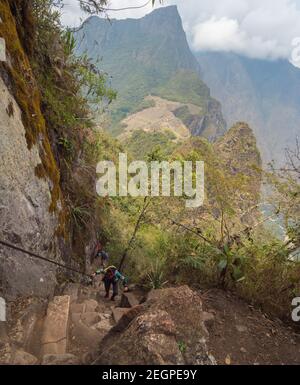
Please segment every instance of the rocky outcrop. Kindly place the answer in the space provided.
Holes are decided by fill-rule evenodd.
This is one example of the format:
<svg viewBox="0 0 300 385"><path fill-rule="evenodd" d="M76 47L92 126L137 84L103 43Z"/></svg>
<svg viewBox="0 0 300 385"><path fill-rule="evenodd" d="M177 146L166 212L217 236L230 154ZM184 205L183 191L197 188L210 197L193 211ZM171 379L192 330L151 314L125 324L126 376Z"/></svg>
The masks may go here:
<svg viewBox="0 0 300 385"><path fill-rule="evenodd" d="M209 335L205 322L210 319L202 309L202 302L200 296L189 288L185 286L160 290L150 292L146 301L141 305L134 307L124 315L116 326L104 339L101 343L101 350L95 364L125 365L156 364L171 364L175 365L182 364L212 364L215 360L208 354L207 343Z"/></svg>
<svg viewBox="0 0 300 385"><path fill-rule="evenodd" d="M250 224L257 221L260 215L257 206L259 202L261 190L262 172L262 161L260 153L257 147L257 143L254 133L247 123L240 122L236 124L221 138L214 145L215 151L223 161L228 171L231 175L241 174L246 182L246 187L242 193L236 197L236 201L242 214L241 218L243 223Z"/></svg>
<svg viewBox="0 0 300 385"><path fill-rule="evenodd" d="M287 60L264 60L244 57L233 53L221 52L201 52L196 55L200 64L202 77L211 90L213 96L219 100L222 104L224 116L229 126L238 121L247 121L253 129L257 138L259 149L262 155L264 165L273 160L278 161L278 165L286 163L285 148L294 148L296 138L299 134L300 104L300 71Z"/></svg>
<svg viewBox="0 0 300 385"><path fill-rule="evenodd" d="M221 104L216 100L211 98L207 102L206 111L205 115L201 114L194 114L190 112L188 106L181 107L174 111L175 116L182 119L185 124L190 131L192 136L201 136L206 138L210 141L214 141L225 133L226 127L226 123L223 117Z"/></svg>
<svg viewBox="0 0 300 385"><path fill-rule="evenodd" d="M25 130L22 122L20 110L15 100L0 77L0 169L0 239L5 240L17 246L25 248L49 258L56 259L59 255L54 234L57 226L57 217L48 211L51 204L50 182L45 179L38 178L35 174L36 167L41 164L38 148L34 146L29 150L25 135ZM8 249L0 246L0 289L6 298L13 298L19 295L25 295L47 296L52 294L56 283L56 271L52 266L41 261L34 260L19 252Z"/></svg>

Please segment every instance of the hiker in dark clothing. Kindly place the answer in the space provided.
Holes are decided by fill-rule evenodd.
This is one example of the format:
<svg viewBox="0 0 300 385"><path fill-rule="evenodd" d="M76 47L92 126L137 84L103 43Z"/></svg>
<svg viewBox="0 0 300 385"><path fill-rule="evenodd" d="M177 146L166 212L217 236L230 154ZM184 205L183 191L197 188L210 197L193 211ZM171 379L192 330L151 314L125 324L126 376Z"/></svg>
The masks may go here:
<svg viewBox="0 0 300 385"><path fill-rule="evenodd" d="M124 287L124 291L127 292L128 290L128 282L127 278L120 273L115 266L109 266L109 267L105 269L101 269L96 271L95 275L99 275L102 274L104 275L103 279L105 290L106 293L105 298L109 298L109 294L111 285L113 289L113 293L111 299L113 302L118 294L118 284L121 280Z"/></svg>
<svg viewBox="0 0 300 385"><path fill-rule="evenodd" d="M91 261L93 265L97 265L94 267L99 268L105 268L108 262L109 256L106 251L104 251L103 247L100 242L97 242L92 255L92 261Z"/></svg>

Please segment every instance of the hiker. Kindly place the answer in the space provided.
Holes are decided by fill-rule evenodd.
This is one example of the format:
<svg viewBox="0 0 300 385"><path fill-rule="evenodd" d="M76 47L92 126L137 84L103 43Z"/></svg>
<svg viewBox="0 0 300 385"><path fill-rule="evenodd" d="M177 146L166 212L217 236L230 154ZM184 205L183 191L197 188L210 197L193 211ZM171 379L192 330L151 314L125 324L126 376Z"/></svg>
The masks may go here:
<svg viewBox="0 0 300 385"><path fill-rule="evenodd" d="M106 293L105 298L109 298L109 294L111 285L113 289L113 293L111 299L113 302L118 294L118 284L121 280L124 288L124 292L128 292L128 282L127 278L122 275L117 269L115 266L109 266L108 268L104 269L97 270L94 274L94 276L98 275L103 274L104 276L102 280L104 283L105 291Z"/></svg>
<svg viewBox="0 0 300 385"><path fill-rule="evenodd" d="M103 247L100 242L97 242L92 255L92 259L91 261L95 268L103 269L106 267L109 257L109 256L106 251L104 251Z"/></svg>

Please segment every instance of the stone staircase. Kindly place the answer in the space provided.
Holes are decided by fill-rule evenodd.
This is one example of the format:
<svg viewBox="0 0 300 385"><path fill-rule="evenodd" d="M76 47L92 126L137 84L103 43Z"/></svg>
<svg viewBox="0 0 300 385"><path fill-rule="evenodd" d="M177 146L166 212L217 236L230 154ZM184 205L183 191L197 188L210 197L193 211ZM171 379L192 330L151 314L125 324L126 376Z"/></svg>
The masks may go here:
<svg viewBox="0 0 300 385"><path fill-rule="evenodd" d="M20 304L12 311L11 318L12 322L7 324L5 333L2 332L0 342L0 364L35 365L33 364L57 365L90 364L95 360L101 341L129 309L137 305L138 301L133 293L124 293L119 301L113 302L104 298L104 292L102 285L97 288L83 286L71 283L67 285L61 293L48 302L27 299L24 304Z"/></svg>

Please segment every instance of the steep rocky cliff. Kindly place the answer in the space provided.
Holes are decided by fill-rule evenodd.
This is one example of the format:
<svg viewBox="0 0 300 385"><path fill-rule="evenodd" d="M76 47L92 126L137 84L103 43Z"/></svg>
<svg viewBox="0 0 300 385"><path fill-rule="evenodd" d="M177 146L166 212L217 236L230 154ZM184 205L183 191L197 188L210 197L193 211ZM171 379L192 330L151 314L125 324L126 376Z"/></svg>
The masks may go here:
<svg viewBox="0 0 300 385"><path fill-rule="evenodd" d="M253 129L258 140L258 144L265 164L273 159L281 164L285 161L285 149L294 147L296 138L299 133L300 79L300 71L287 61L283 60L270 61L247 58L231 53L203 53L196 54L201 68L201 75L210 88L213 96L222 102L223 112L227 123L231 125L238 121L247 121Z"/></svg>
<svg viewBox="0 0 300 385"><path fill-rule="evenodd" d="M44 119L41 112L39 92L22 42L19 37L20 29L22 22L17 26L13 13L16 9L17 4L6 1L2 1L0 5L0 34L5 40L7 61L0 63L0 134L1 138L0 145L1 162L0 167L0 238L17 246L34 251L50 258L60 260L60 254L55 233L59 224L60 200L59 173L51 150ZM19 295L28 295L47 296L52 294L56 283L55 269L47 264L33 260L20 253L1 246L0 253L0 277L1 291L7 298ZM29 22L24 4L24 22ZM30 45L30 33L27 37L27 44Z"/></svg>
<svg viewBox="0 0 300 385"><path fill-rule="evenodd" d="M261 170L262 168L262 162L261 155L258 149L256 138L252 129L247 123L239 122L234 125L227 133L214 144L216 153L223 161L229 175L235 175L239 174L243 176L243 180L241 180L241 184L245 183L245 189L241 192L239 196L235 196L241 222L250 225L257 222L260 215L257 205L260 199L262 176Z"/></svg>
<svg viewBox="0 0 300 385"><path fill-rule="evenodd" d="M6 60L0 63L0 211L0 239L50 259L85 268L86 254L90 252L95 237L94 176L85 172L83 167L94 167L87 161L89 145L88 140L92 140L92 124L87 117L89 110L85 101L81 95L80 85L72 67L67 65L67 55L63 48L63 34L55 23L55 14L48 13L42 8L43 13L37 23L38 3L2 0L0 4L0 36L6 43ZM8 298L20 295L51 296L57 281L57 270L55 266L29 257L25 254L0 246L0 280L1 294ZM51 23L46 29L44 23L48 16ZM85 225L85 216L89 217L89 226ZM65 270L59 277L65 279ZM79 211L84 203L84 212Z"/></svg>
<svg viewBox="0 0 300 385"><path fill-rule="evenodd" d="M36 167L41 164L41 160L37 145L28 150L25 134L25 129L21 117L20 108L0 77L0 155L0 239L5 240L13 244L57 260L59 255L55 233L58 222L57 215L49 212L51 201L51 186L49 181L38 178L35 174ZM48 264L31 259L19 252L13 251L4 247L0 247L0 275L1 289L6 296L27 295L33 294L46 296L52 293L56 283L55 270Z"/></svg>

